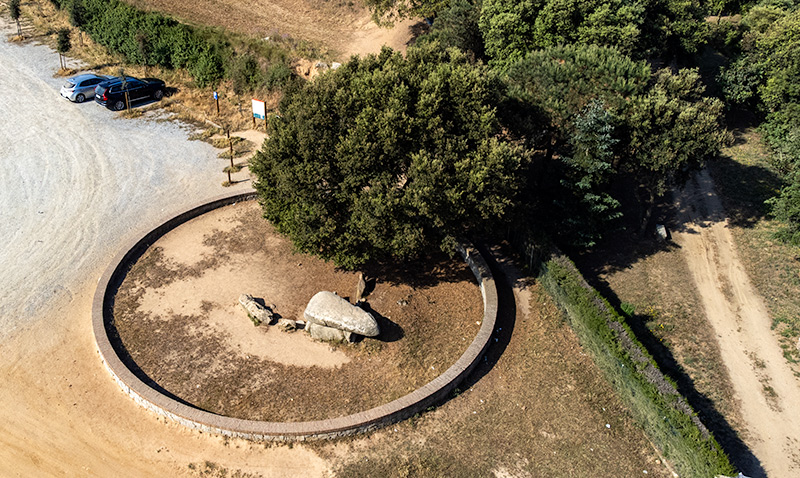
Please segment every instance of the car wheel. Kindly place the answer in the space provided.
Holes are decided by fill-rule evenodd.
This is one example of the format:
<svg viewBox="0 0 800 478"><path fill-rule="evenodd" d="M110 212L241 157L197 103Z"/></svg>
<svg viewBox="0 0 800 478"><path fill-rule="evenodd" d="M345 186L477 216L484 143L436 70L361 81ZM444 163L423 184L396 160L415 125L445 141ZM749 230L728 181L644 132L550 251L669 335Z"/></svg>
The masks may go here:
<svg viewBox="0 0 800 478"><path fill-rule="evenodd" d="M82 94L78 94L75 99L76 103L81 103L85 101L85 96Z"/></svg>
<svg viewBox="0 0 800 478"><path fill-rule="evenodd" d="M125 103L121 100L117 100L113 105L113 109L116 111L120 111L124 109L125 107Z"/></svg>
<svg viewBox="0 0 800 478"><path fill-rule="evenodd" d="M163 98L164 94L162 90L160 89L159 89L154 92L153 97L156 100L160 100Z"/></svg>

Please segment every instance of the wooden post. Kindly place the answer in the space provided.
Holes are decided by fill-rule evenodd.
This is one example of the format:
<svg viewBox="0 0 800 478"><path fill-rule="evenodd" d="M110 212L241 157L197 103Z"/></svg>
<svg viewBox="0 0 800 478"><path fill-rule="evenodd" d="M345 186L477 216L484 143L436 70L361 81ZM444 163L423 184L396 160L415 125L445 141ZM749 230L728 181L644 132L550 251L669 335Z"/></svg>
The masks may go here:
<svg viewBox="0 0 800 478"><path fill-rule="evenodd" d="M228 128L227 133L227 137L229 142L230 160L230 167L232 168L234 167L233 158L233 150L231 138L230 134L230 130Z"/></svg>

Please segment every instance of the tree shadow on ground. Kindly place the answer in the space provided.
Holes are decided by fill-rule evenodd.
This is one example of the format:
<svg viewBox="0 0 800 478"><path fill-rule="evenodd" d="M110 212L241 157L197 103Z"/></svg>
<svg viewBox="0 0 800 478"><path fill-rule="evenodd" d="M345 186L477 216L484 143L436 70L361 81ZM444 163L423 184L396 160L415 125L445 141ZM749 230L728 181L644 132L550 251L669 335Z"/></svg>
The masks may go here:
<svg viewBox="0 0 800 478"><path fill-rule="evenodd" d="M430 32L431 27L428 23L423 20L409 26L409 32L411 33L411 37L406 43L407 47L413 46L416 42L417 38L421 36Z"/></svg>
<svg viewBox="0 0 800 478"><path fill-rule="evenodd" d="M691 233L692 228L680 218L684 216L680 207L691 207L701 226L727 219L733 227L751 228L768 215L769 209L763 202L775 195L781 184L781 180L775 172L763 166L742 164L727 156L723 156L707 166L714 182L715 192L723 203L724 211L718 214L703 210L694 209L703 205L694 204L678 205L675 199L679 191L669 192L662 197L656 206L653 215L653 227L642 234L632 232L636 226L627 223L627 228L615 233L611 233L592 250L576 251L566 251L579 265L583 273L599 274L624 270L643 259L663 251L670 251L681 247L672 241L669 231L679 231ZM655 224L665 224L668 235L667 240L662 240L656 235Z"/></svg>
<svg viewBox="0 0 800 478"><path fill-rule="evenodd" d="M680 205L674 195L682 191L665 195L654 213L655 223L665 224L668 230L696 233L696 226L703 227L727 219L733 226L752 228L768 213L763 201L773 195L779 180L775 173L757 163L744 164L724 155L708 167L715 184L715 193L719 195L725 210L720 212L704 210L704 201L689 200ZM641 314L635 314L626 320L637 338L653 356L662 372L675 381L679 391L714 435L735 466L750 477L763 477L767 475L759 461L715 406L711 399L697 390L694 381L679 363L673 353L646 325L654 318ZM607 240L594 250L572 253L571 256L587 281L604 296L624 318L619 297L604 278L606 274L628 269L638 262L652 255L681 248L669 237L660 241L652 232L644 237L631 233L621 233ZM685 217L694 217L693 224L683 222ZM680 208L691 208L690 213Z"/></svg>
<svg viewBox="0 0 800 478"><path fill-rule="evenodd" d="M430 288L442 283L455 283L463 281L474 281L474 277L459 254L455 253L452 257L444 253L439 252L423 258L410 261L396 261L370 262L361 267L367 286L365 294L371 292L374 288L376 281L394 285L405 284L415 288Z"/></svg>
<svg viewBox="0 0 800 478"><path fill-rule="evenodd" d="M766 200L776 195L782 183L781 178L773 171L763 166L742 164L725 155L713 164L709 165L709 169L715 182L715 187L722 201L730 223L735 227L752 228L760 220L769 215L769 207L765 204Z"/></svg>
<svg viewBox="0 0 800 478"><path fill-rule="evenodd" d="M504 272L505 266L511 263L511 258L501 253L499 247L494 247L490 249L483 245L476 246L489 266L495 281L498 298L498 308L495 326L487 349L475 368L464 379L455 391L449 395L444 401L448 401L458 395L460 391L468 389L477 383L492 370L509 345L514 329L516 321L517 305L513 289L519 282L523 282L523 277L511 277Z"/></svg>

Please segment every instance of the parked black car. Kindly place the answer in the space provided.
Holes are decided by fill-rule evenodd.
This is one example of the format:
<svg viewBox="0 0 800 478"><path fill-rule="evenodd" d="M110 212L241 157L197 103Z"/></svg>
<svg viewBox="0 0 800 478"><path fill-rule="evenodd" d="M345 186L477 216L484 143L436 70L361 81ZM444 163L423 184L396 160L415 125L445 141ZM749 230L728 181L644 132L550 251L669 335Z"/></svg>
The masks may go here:
<svg viewBox="0 0 800 478"><path fill-rule="evenodd" d="M125 81L120 77L116 77L98 84L95 90L95 101L111 110L120 111L126 107L125 100L126 102L125 93L127 91L130 104L147 99L159 100L163 98L165 90L165 85L164 81L153 78L140 79L132 77L126 76Z"/></svg>

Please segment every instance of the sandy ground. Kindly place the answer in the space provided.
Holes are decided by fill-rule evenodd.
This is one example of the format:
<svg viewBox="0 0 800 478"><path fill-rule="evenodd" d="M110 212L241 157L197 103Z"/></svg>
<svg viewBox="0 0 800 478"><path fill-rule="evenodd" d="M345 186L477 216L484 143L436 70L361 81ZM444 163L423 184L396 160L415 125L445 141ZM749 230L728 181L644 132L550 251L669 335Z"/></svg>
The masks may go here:
<svg viewBox="0 0 800 478"><path fill-rule="evenodd" d="M382 332L375 338L363 338L352 344L338 346L316 341L303 331L284 332L265 323L256 328L237 301L242 292L254 295L284 319L303 320L306 305L319 290L331 291L352 302L359 276L313 256L292 253L291 242L263 220L261 207L253 200L211 211L180 226L156 241L128 272L116 295L113 320L121 344L145 375L171 393L204 410L238 418L275 421L293 421L323 419L359 412L387 403L435 379L462 355L479 329L483 313L480 290L466 263L459 259L436 254L425 263L403 268L367 266L363 270L370 285L363 307L374 313ZM381 386L375 386L375 378L380 376Z"/></svg>
<svg viewBox="0 0 800 478"><path fill-rule="evenodd" d="M284 270L271 270L253 264L262 256L250 253L242 260L234 262L231 258L226 258L224 267L215 268L212 273L206 270L200 276L174 281L158 289L146 288L140 302L139 312L167 323L172 315L191 316L207 315L206 333L223 337L228 349L236 350L239 355L251 356L292 366L307 367L315 366L333 369L350 361L345 353L326 344L312 340L306 333L279 333L275 327L254 327L236 300L243 291L262 297L264 289L271 290L267 299L275 312L280 312L289 319L302 319L302 310L293 310L291 314L275 305L278 294L294 289L288 280ZM238 216L244 210L260 218L260 208L254 201L215 210L191 221L168 233L151 247L161 247L165 260L190 268L214 254L214 248L203 241L211 231L231 231L238 223ZM208 313L202 311L204 302L213 305ZM303 255L293 261L303 260Z"/></svg>
<svg viewBox="0 0 800 478"><path fill-rule="evenodd" d="M117 115L93 103L73 104L59 97L58 90L63 80L51 77L59 63L56 53L43 46L9 44L5 38L13 30L0 22L0 111L4 112L0 136L0 268L0 468L0 476L138 476L193 476L188 464L211 461L227 468L269 476L321 476L326 464L303 446L266 448L233 441L229 442L159 421L123 395L100 364L91 338L90 305L97 279L124 240L142 233L164 216L178 211L197 200L222 193L222 160L216 158L217 150L202 142L187 142L188 133L175 124L117 119Z"/></svg>
<svg viewBox="0 0 800 478"><path fill-rule="evenodd" d="M0 237L3 272L0 276L0 337L6 336L46 309L52 300L71 298L76 279L89 277L109 260L118 242L155 223L157 218L176 211L195 200L222 192L224 160L216 159L217 151L203 142L187 142L187 132L174 123L118 119L117 115L93 103L73 104L60 97L58 91L64 79L51 77L58 64L57 54L45 47L10 45L4 39L10 28L5 27L0 45L0 108L4 118L0 132Z"/></svg>
<svg viewBox="0 0 800 478"><path fill-rule="evenodd" d="M770 327L771 321L765 306L750 282L739 259L720 201L713 188L713 182L706 171L687 186L678 199L682 223L687 226L683 231L675 233L673 237L683 250L708 319L715 331L723 360L728 369L749 433L745 440L761 463L754 463L751 470L744 470L748 476L790 477L800 475L800 415L797 408L800 403L800 385L786 362L778 342Z"/></svg>

